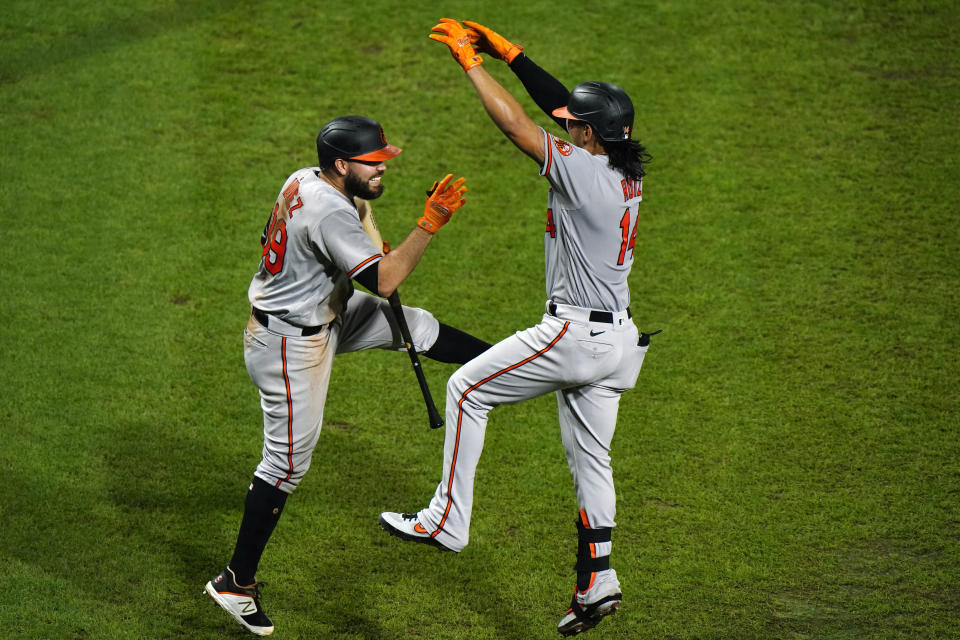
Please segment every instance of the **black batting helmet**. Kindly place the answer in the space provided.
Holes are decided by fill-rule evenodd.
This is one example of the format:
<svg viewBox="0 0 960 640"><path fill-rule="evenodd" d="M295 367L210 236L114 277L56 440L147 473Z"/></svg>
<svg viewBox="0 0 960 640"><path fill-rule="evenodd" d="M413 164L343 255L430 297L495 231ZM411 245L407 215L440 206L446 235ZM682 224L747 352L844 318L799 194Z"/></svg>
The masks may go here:
<svg viewBox="0 0 960 640"><path fill-rule="evenodd" d="M634 108L629 96L619 87L611 83L591 81L578 84L571 93L566 106L553 110L553 115L564 118L583 121L591 125L601 140L608 141L622 141L630 138L634 117Z"/></svg>
<svg viewBox="0 0 960 640"><path fill-rule="evenodd" d="M381 125L375 120L361 116L349 115L333 119L322 128L317 138L318 163L321 169L329 168L337 158L367 161L385 161L397 155L403 150L387 143Z"/></svg>

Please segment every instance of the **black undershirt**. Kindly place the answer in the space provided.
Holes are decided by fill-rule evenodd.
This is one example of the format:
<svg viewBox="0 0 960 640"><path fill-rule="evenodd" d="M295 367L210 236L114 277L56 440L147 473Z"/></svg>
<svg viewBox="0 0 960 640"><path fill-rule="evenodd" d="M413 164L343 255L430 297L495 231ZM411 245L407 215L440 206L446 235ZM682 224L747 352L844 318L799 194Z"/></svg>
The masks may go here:
<svg viewBox="0 0 960 640"><path fill-rule="evenodd" d="M541 110L554 120L562 129L566 132L566 119L552 115L552 110L568 105L570 93L564 85L521 52L509 65L511 69L519 79L530 96Z"/></svg>
<svg viewBox="0 0 960 640"><path fill-rule="evenodd" d="M369 291L375 295L380 296L378 284L378 270L379 260L364 269L359 273L354 275L353 279Z"/></svg>

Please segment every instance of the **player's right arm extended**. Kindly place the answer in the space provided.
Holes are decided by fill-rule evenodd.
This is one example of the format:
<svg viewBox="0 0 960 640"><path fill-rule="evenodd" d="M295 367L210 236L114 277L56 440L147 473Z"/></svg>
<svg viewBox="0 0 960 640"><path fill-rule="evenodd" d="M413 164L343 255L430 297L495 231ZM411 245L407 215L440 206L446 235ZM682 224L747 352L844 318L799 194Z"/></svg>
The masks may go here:
<svg viewBox="0 0 960 640"><path fill-rule="evenodd" d="M480 65L466 72L489 116L510 141L539 164L543 163L545 155L542 129L531 120L517 100L505 89Z"/></svg>

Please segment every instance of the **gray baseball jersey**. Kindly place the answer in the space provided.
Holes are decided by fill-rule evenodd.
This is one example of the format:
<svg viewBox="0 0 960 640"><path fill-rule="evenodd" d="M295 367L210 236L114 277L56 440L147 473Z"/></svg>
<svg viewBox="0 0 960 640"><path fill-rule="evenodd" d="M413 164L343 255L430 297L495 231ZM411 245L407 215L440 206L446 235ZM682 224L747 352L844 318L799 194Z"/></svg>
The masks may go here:
<svg viewBox="0 0 960 640"><path fill-rule="evenodd" d="M354 289L350 278L384 257L363 231L354 203L318 176L318 168L299 169L285 181L261 240L263 250L260 266L249 287L248 296L252 306L265 314L251 314L244 332L244 357L249 375L260 391L264 430L263 457L254 475L288 493L293 491L309 468L320 430L334 354L376 348L404 351L405 345L387 300ZM402 307L417 350L425 351L436 342L440 323L424 309Z"/></svg>
<svg viewBox="0 0 960 640"><path fill-rule="evenodd" d="M607 155L595 155L544 132L545 159L539 173L550 182L545 239L547 310L539 324L507 337L457 370L448 381L446 401L446 429L443 476L428 507L418 512L418 524L445 547L458 552L468 544L475 472L482 449L489 410L501 404L511 404L552 392L556 394L562 439L584 523L591 528L615 526L616 501L609 452L616 425L620 395L635 385L648 347L639 343L639 333L627 308L630 298L627 280L632 264L641 192L640 181L627 180L610 166ZM610 554L611 544L607 542L591 545L595 557Z"/></svg>
<svg viewBox="0 0 960 640"><path fill-rule="evenodd" d="M638 207L642 198L640 181L628 180L609 166L607 155L594 155L544 131L545 160L540 173L548 179L551 186L548 198L547 231L545 238L546 288L548 297L556 302L587 308L615 311L627 308L631 302L627 279L632 267L638 217Z"/></svg>
<svg viewBox="0 0 960 640"><path fill-rule="evenodd" d="M382 258L382 253L363 231L354 203L318 176L319 168L313 167L296 171L285 182L264 232L264 247L259 269L249 286L248 297L252 306L292 324L305 327L327 324L342 311L354 289L349 278Z"/></svg>

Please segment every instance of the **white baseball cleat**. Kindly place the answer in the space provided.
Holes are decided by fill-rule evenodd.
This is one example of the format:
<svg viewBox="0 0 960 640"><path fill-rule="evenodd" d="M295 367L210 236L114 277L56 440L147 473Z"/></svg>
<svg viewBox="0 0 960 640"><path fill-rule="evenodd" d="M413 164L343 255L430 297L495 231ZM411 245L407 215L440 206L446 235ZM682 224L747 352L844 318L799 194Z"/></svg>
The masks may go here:
<svg viewBox="0 0 960 640"><path fill-rule="evenodd" d="M392 535L407 541L419 542L433 546L442 551L452 551L434 538L419 522L416 514L406 513L384 512L379 515L379 522L382 528Z"/></svg>
<svg viewBox="0 0 960 640"><path fill-rule="evenodd" d="M233 572L228 566L223 572L206 584L205 591L215 600L217 604L229 613L248 630L257 635L264 636L272 634L274 627L270 619L266 616L260 603L259 592L260 583L255 582L249 586L238 586Z"/></svg>
<svg viewBox="0 0 960 640"><path fill-rule="evenodd" d="M614 569L608 569L594 574L594 578L590 586L585 592L581 592L576 588L570 608L558 625L558 632L564 636L572 636L595 627L605 616L615 614L621 605L622 595L619 582Z"/></svg>

